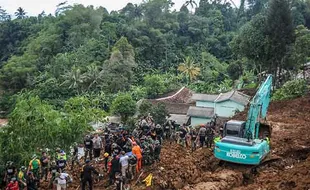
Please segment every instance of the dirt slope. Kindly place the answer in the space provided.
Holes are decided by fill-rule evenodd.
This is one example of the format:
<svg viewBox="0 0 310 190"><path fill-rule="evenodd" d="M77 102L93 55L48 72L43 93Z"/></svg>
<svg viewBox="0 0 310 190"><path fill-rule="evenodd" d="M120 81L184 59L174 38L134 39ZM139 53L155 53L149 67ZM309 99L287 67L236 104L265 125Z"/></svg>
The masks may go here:
<svg viewBox="0 0 310 190"><path fill-rule="evenodd" d="M293 100L285 101L272 102L268 111L268 122L272 124L272 136L271 141L272 151L272 155L281 157L282 159L264 166L258 169L258 174L254 175L249 175L248 171L249 167L241 165L227 164L219 167L219 161L213 157L211 150L205 148L196 150L193 154L187 149L175 144L165 143L162 150L161 162L149 167L145 167L145 173L142 178L146 177L149 173L153 173L153 184L151 189L155 190L159 189L210 190L243 189L241 190L263 189L272 190L281 189L286 190L291 189L302 190L306 190L310 189L310 96ZM236 116L236 119L245 119L247 113L241 113ZM104 189L103 182L95 185L96 189ZM143 183L130 189L145 189ZM78 184L74 183L72 189L76 189Z"/></svg>
<svg viewBox="0 0 310 190"><path fill-rule="evenodd" d="M293 100L272 102L268 111L267 121L272 124L272 136L271 140L272 146L272 155L281 157L282 159L259 168L257 175L248 175L248 167L239 165L229 164L222 166L218 166L218 160L213 157L211 151L207 149L198 149L192 156L190 152L176 145L172 146L165 143L162 153L162 162L157 165L152 167L150 171L154 176L154 184L152 189L182 189L186 190L195 189L213 189L225 189L310 189L310 96ZM240 113L236 118L241 119L245 119L247 113Z"/></svg>

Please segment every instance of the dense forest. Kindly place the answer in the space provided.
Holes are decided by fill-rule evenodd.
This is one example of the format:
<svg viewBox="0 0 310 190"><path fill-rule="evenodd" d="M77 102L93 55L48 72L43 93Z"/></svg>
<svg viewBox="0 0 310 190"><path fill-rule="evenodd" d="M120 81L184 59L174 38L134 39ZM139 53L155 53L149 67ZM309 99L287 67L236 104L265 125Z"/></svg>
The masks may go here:
<svg viewBox="0 0 310 190"><path fill-rule="evenodd" d="M173 0L147 0L140 4L128 3L122 10L109 12L103 7L77 5L59 4L54 14L47 15L43 12L37 16L27 16L27 11L20 7L13 18L0 7L0 110L3 117L9 116L10 122L9 129L0 136L2 151L23 150L26 155L36 142L46 147L53 147L70 142L84 130L89 121L113 113L119 113L127 120L136 110L132 105L141 98L154 98L185 85L197 92L216 93L239 87L254 88L259 84L262 73L273 73L275 89L293 78L310 58L310 0L242 0L240 7L236 7L231 1L221 0L200 0L199 4L192 0L185 1L180 11L173 10ZM17 159L21 159L19 152L15 154L1 156ZM38 134L38 129L47 136L38 136L32 144L32 136ZM11 135L4 135L11 131L15 132ZM26 136L21 141L20 136ZM10 142L12 146L5 146ZM14 143L19 138L19 143Z"/></svg>

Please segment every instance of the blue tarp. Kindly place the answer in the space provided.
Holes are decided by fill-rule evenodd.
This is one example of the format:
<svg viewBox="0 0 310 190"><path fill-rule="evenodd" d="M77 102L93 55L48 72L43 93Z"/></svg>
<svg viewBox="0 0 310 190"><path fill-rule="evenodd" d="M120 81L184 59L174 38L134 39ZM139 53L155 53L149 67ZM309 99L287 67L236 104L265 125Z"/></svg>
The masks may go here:
<svg viewBox="0 0 310 190"><path fill-rule="evenodd" d="M132 154L132 152L127 152L126 154L127 156L131 156Z"/></svg>

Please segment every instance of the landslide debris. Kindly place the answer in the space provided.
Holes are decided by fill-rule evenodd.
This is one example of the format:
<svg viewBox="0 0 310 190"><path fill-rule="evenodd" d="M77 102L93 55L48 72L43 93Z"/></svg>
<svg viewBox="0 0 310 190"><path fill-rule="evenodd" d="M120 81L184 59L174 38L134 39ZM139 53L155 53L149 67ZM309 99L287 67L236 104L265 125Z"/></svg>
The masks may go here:
<svg viewBox="0 0 310 190"><path fill-rule="evenodd" d="M153 173L153 184L151 189L158 190L162 189L167 190L181 189L188 190L222 190L229 189L244 190L261 189L274 190L281 189L285 190L290 189L296 190L303 189L310 189L310 107L310 96L290 100L271 102L268 112L267 120L272 126L271 144L272 148L272 154L283 158L278 161L270 163L259 168L257 174L248 176L248 167L241 165L229 164L219 165L219 161L213 155L212 150L205 148L199 149L192 153L189 149L184 148L174 143L165 142L162 149L161 162L153 165L144 167L144 173L141 179L144 179L149 173ZM76 168L73 173L75 177L75 181L69 189L77 189L79 184L78 176L79 172ZM107 175L105 175L105 180L95 184L95 189L103 189L107 179ZM236 115L235 119L246 119L246 111ZM130 187L131 189L138 190L146 188L144 184ZM103 168L99 164L94 167Z"/></svg>
<svg viewBox="0 0 310 190"><path fill-rule="evenodd" d="M205 148L196 150L193 154L188 150L177 145L165 144L162 151L162 158L161 163L150 168L148 172L152 172L154 176L154 184L152 189L174 189L195 190L210 189L210 190L231 189L310 189L310 107L310 95L292 100L271 102L268 112L267 120L272 126L271 142L272 150L271 154L283 158L278 161L272 162L258 169L258 174L254 175L248 176L249 167L231 164L219 165L219 161L213 157L211 150ZM236 115L233 119L245 120L247 115L247 110Z"/></svg>

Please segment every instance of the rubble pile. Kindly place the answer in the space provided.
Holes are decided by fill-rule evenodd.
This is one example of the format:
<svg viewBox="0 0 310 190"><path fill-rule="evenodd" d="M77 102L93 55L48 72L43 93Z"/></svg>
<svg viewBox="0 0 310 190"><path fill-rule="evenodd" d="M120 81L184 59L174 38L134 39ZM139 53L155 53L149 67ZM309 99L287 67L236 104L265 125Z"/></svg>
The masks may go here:
<svg viewBox="0 0 310 190"><path fill-rule="evenodd" d="M258 169L258 173L254 175L247 175L251 167L242 165L232 164L219 165L219 161L214 157L211 149L204 148L200 148L192 153L190 148L185 148L175 143L165 142L162 148L161 161L150 166L144 167L144 173L140 179L144 179L148 174L153 173L153 180L152 189L157 190L161 189L170 190L178 189L191 190L214 190L237 189L245 190L258 189L310 189L310 106L310 96L292 100L272 102L269 107L267 119L268 123L272 125L271 144L271 154L281 157L281 159L263 166ZM247 111L235 115L234 119L242 120L246 119ZM78 172L76 169L75 174L75 183L68 189L76 189L78 186ZM141 183L135 186L131 185L131 189L145 189L145 185ZM104 189L104 182L95 183L95 189Z"/></svg>
<svg viewBox="0 0 310 190"><path fill-rule="evenodd" d="M154 175L154 184L152 189L166 189L203 190L240 189L310 189L310 183L310 166L310 95L292 100L280 101L272 102L269 107L267 119L268 123L272 125L272 133L271 138L272 154L281 157L282 159L268 164L258 169L258 174L250 176L252 179L248 179L247 173L250 167L239 165L229 164L222 166L219 165L219 161L213 157L211 150L205 148L196 150L193 154L188 150L176 145L165 144L162 151L162 158L161 163L149 169ZM233 119L245 120L247 115L247 111L237 114Z"/></svg>

